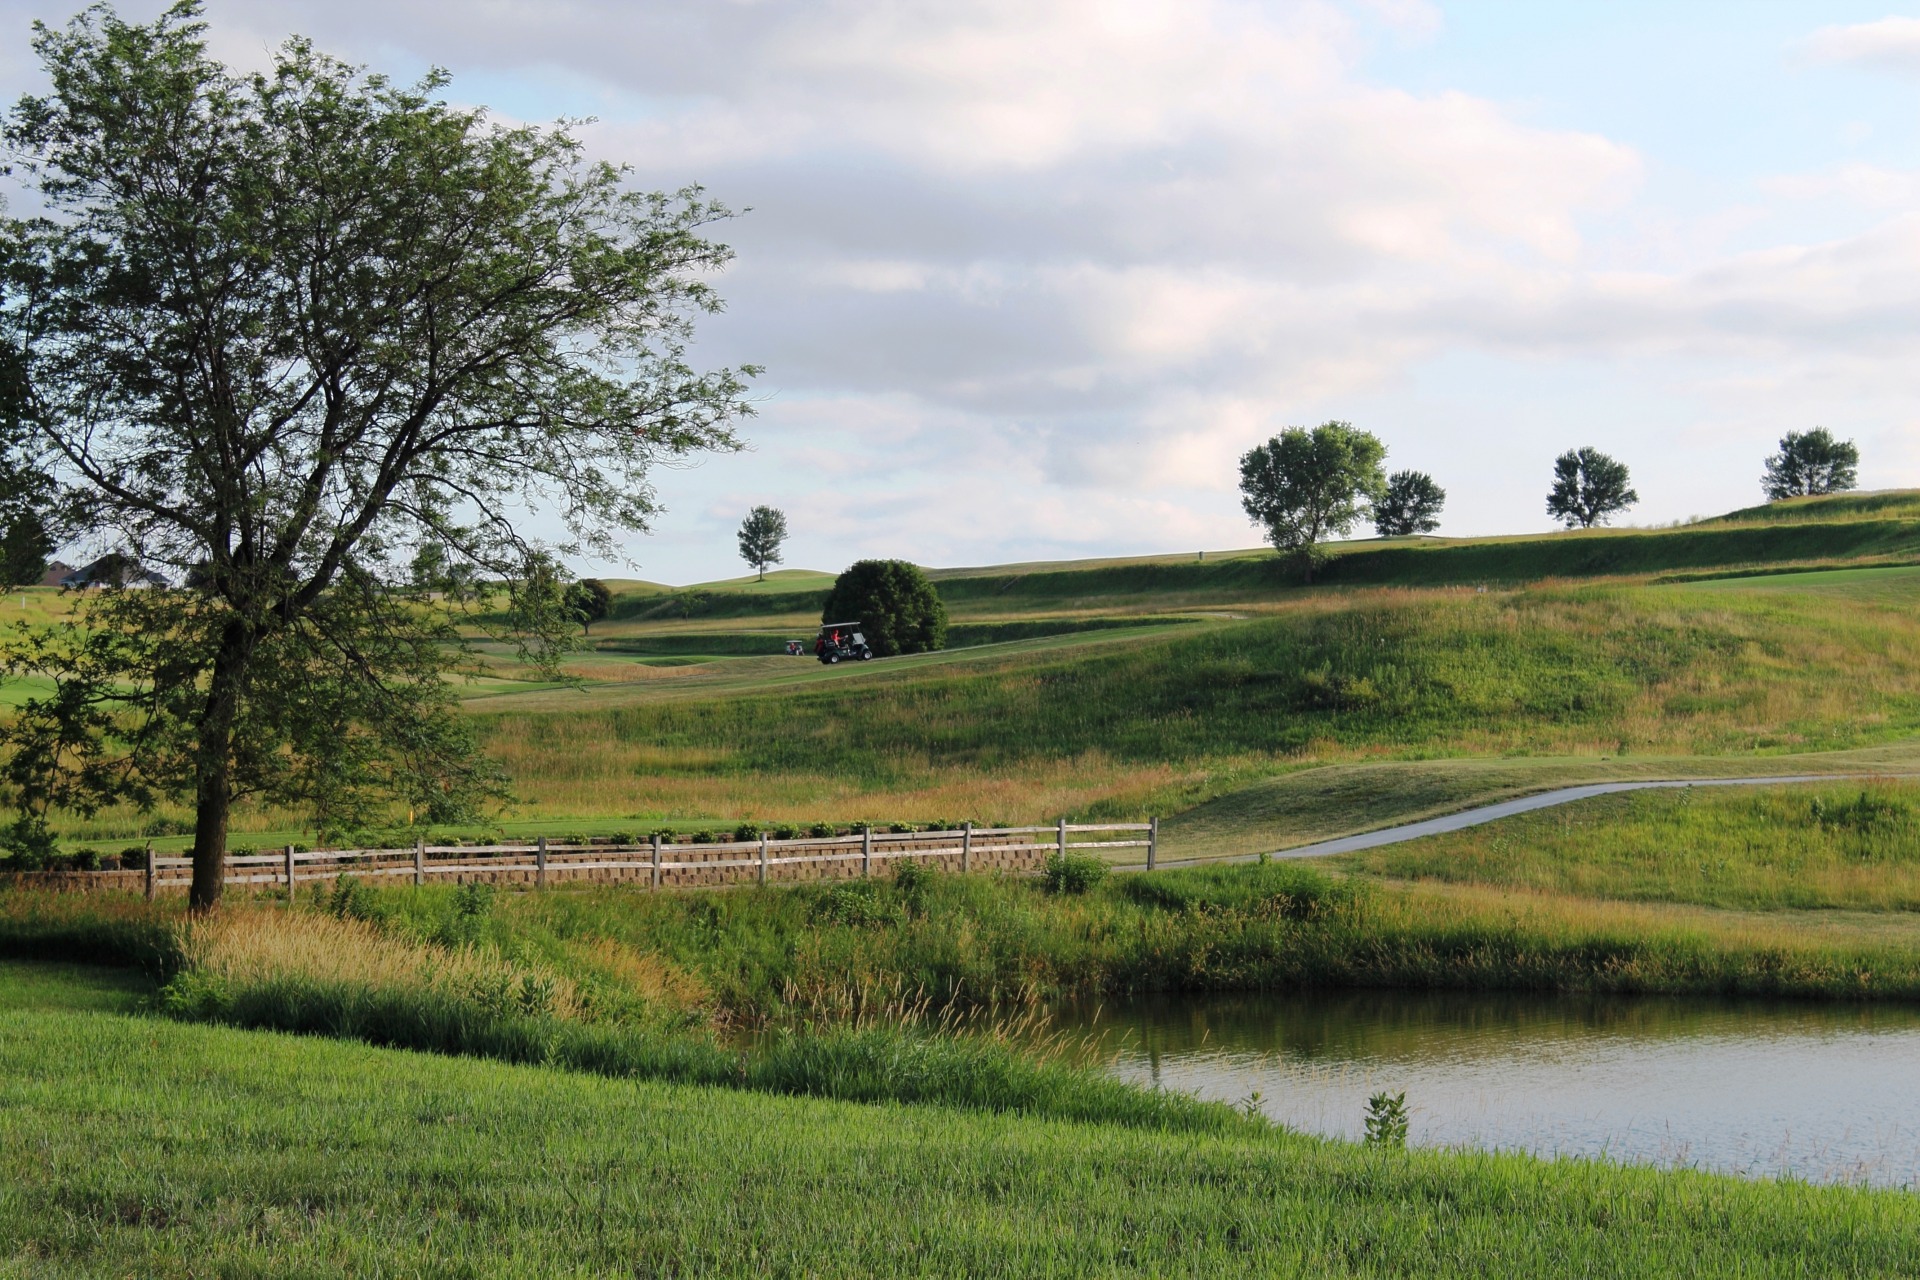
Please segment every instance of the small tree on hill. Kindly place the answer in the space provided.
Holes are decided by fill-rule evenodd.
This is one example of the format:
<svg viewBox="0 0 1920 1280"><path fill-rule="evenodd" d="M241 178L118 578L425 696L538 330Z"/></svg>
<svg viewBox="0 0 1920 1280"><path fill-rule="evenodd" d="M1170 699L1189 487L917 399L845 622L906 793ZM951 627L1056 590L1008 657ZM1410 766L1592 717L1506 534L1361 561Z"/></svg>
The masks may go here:
<svg viewBox="0 0 1920 1280"><path fill-rule="evenodd" d="M1554 482L1547 499L1547 512L1570 527L1588 528L1607 522L1610 517L1638 502L1638 493L1631 488L1628 467L1589 446L1563 453L1555 462Z"/></svg>
<svg viewBox="0 0 1920 1280"><path fill-rule="evenodd" d="M1316 564L1325 557L1320 545L1331 534L1347 534L1372 503L1385 495L1386 484L1381 465L1387 451L1378 438L1345 422L1331 421L1312 429L1290 428L1242 456L1240 465L1243 506L1249 517L1264 529L1270 544L1301 567L1309 582Z"/></svg>
<svg viewBox="0 0 1920 1280"><path fill-rule="evenodd" d="M1856 487L1859 452L1853 442L1836 440L1825 428L1817 427L1806 433L1789 431L1781 440L1779 452L1765 460L1762 482L1768 501L1846 491Z"/></svg>
<svg viewBox="0 0 1920 1280"><path fill-rule="evenodd" d="M591 623L605 619L610 615L613 597L610 588L602 581L596 578L582 578L569 588L566 595L566 606L581 626L583 635L590 634Z"/></svg>
<svg viewBox="0 0 1920 1280"><path fill-rule="evenodd" d="M782 511L762 504L751 509L738 532L738 543L741 557L757 571L760 580L764 580L766 568L782 562L781 548L788 533L787 521Z"/></svg>
<svg viewBox="0 0 1920 1280"><path fill-rule="evenodd" d="M865 560L855 563L837 578L822 612L822 623L858 621L876 657L936 650L944 647L948 623L945 607L932 583L918 567L900 560Z"/></svg>
<svg viewBox="0 0 1920 1280"><path fill-rule="evenodd" d="M1445 491L1426 473L1402 470L1389 477L1384 495L1374 506L1374 521L1377 532L1384 537L1402 537L1431 532L1439 527L1438 515L1445 502Z"/></svg>

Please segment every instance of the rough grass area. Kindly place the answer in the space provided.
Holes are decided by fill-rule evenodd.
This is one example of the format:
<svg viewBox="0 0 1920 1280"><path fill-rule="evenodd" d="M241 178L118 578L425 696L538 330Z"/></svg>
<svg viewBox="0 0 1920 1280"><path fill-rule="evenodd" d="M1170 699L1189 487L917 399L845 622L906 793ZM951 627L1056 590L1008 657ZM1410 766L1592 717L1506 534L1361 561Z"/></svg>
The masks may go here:
<svg viewBox="0 0 1920 1280"><path fill-rule="evenodd" d="M1911 1195L1470 1153L1384 1152L1279 1133L1179 1134L930 1108L855 1105L653 1084L144 1019L0 1011L0 1270L24 1276L403 1275L430 1277L624 1275L1059 1275L1591 1277L1911 1274L1920 1267L1920 1204Z"/></svg>
<svg viewBox="0 0 1920 1280"><path fill-rule="evenodd" d="M1515 594L1391 593L1335 597L1275 616L1138 642L1022 654L952 668L934 665L823 685L658 699L598 696L592 709L544 714L482 714L482 734L531 804L551 813L709 814L770 820L861 819L877 809L923 822L962 814L981 820L1036 820L1062 811L1095 818L1174 812L1240 782L1308 762L1388 756L1757 755L1854 748L1896 740L1920 730L1920 619L1889 600L1835 601L1803 593L1611 586L1543 589Z"/></svg>
<svg viewBox="0 0 1920 1280"><path fill-rule="evenodd" d="M1920 910L1920 783L1889 780L1743 791L1714 789L1639 792L1597 798L1453 833L1343 856L1336 863L1355 872L1400 879L1501 886L1616 899L1691 903L1741 909Z"/></svg>

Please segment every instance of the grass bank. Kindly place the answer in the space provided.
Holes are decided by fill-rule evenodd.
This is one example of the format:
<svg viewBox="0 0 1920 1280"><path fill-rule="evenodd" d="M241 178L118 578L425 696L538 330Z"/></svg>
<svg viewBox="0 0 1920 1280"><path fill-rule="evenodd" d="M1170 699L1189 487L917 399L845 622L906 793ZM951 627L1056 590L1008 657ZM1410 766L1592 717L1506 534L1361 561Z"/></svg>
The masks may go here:
<svg viewBox="0 0 1920 1280"><path fill-rule="evenodd" d="M1905 912L1920 910L1920 783L1888 779L1867 783L1849 782L1747 790L1694 789L1629 793L1595 798L1470 829L1340 857L1335 864L1353 872L1403 880L1502 887L1607 899L1684 903L1745 910L1853 910Z"/></svg>
<svg viewBox="0 0 1920 1280"><path fill-rule="evenodd" d="M936 1108L865 1106L640 1082L101 1014L10 1011L0 1017L0 1255L20 1274L553 1276L590 1274L967 1275L1634 1276L1891 1275L1920 1269L1920 1204L1911 1195L1471 1153L1383 1152L1272 1131L1179 1134Z"/></svg>

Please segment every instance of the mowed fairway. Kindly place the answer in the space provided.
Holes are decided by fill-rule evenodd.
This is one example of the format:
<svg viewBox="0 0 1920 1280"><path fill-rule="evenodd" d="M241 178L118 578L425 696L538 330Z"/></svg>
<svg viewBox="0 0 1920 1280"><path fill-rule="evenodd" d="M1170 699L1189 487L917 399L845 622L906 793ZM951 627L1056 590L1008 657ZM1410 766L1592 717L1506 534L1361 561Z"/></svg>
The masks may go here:
<svg viewBox="0 0 1920 1280"><path fill-rule="evenodd" d="M970 1275L1622 1276L1893 1275L1920 1269L1920 1202L1909 1195L1490 1155L1383 1152L1278 1133L1255 1138L1169 1134L918 1107L854 1105L618 1081L299 1038L43 1008L0 1013L0 1268L20 1276L369 1275L467 1276L682 1275ZM82 972L61 977L76 1005L98 1002Z"/></svg>

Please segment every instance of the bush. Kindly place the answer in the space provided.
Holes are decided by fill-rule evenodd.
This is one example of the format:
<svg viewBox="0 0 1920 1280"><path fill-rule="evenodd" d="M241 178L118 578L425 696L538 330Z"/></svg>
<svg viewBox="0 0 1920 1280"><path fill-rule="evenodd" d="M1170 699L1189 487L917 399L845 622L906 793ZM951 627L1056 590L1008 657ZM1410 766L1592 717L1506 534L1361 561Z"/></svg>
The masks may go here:
<svg viewBox="0 0 1920 1280"><path fill-rule="evenodd" d="M831 824L815 823L808 828L808 835L813 838L831 838L840 834L839 829Z"/></svg>
<svg viewBox="0 0 1920 1280"><path fill-rule="evenodd" d="M1097 856L1056 852L1048 857L1042 880L1043 885L1049 892L1057 894L1084 894L1102 882L1110 872L1109 864Z"/></svg>
<svg viewBox="0 0 1920 1280"><path fill-rule="evenodd" d="M146 847L137 845L123 848L118 855L121 868L125 870L141 870L145 867Z"/></svg>
<svg viewBox="0 0 1920 1280"><path fill-rule="evenodd" d="M716 842L713 831L702 829L692 833L691 842L697 844L707 844Z"/></svg>
<svg viewBox="0 0 1920 1280"><path fill-rule="evenodd" d="M899 560L864 560L855 563L840 575L824 603L822 623L858 621L870 647L878 657L937 650L945 646L948 623L946 610L934 586L917 566Z"/></svg>
<svg viewBox="0 0 1920 1280"><path fill-rule="evenodd" d="M28 872L48 869L56 864L58 857L57 841L43 818L32 814L23 813L0 833L0 849L8 854L7 870Z"/></svg>
<svg viewBox="0 0 1920 1280"><path fill-rule="evenodd" d="M899 909L885 900L876 881L868 879L839 882L826 891L814 904L813 917L817 922L856 927L898 923Z"/></svg>
<svg viewBox="0 0 1920 1280"><path fill-rule="evenodd" d="M734 841L745 842L758 840L762 833L761 829L758 825L751 822L743 822L736 827L731 835Z"/></svg>
<svg viewBox="0 0 1920 1280"><path fill-rule="evenodd" d="M908 859L900 859L895 862L893 870L893 882L910 916L917 918L925 914L936 876L940 874L925 864Z"/></svg>

